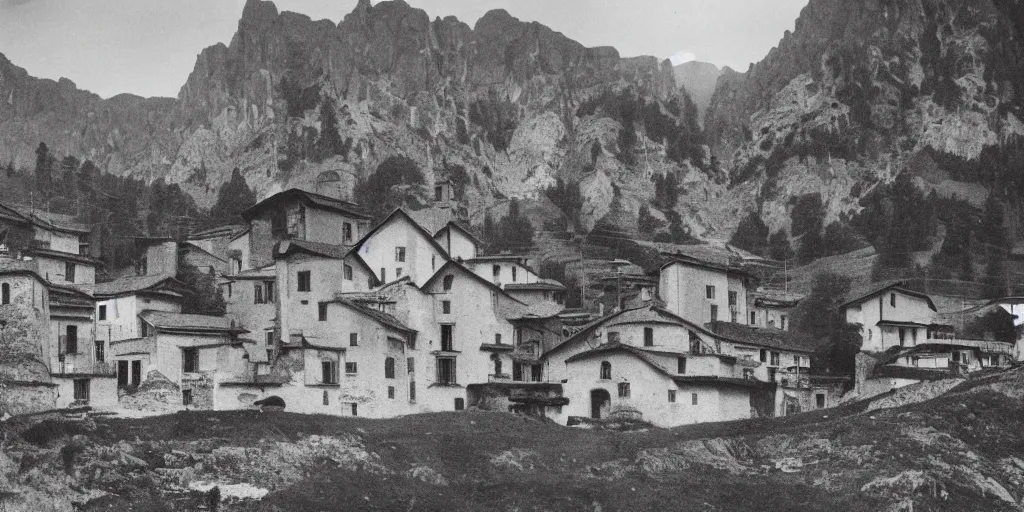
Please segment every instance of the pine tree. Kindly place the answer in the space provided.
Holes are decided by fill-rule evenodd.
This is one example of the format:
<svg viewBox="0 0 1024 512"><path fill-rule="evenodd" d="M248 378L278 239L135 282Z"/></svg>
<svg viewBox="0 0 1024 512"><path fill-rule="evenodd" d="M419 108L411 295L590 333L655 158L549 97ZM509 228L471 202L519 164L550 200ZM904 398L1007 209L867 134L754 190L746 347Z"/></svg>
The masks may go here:
<svg viewBox="0 0 1024 512"><path fill-rule="evenodd" d="M215 203L209 213L209 224L212 226L242 222L241 213L250 207L256 204L256 194L249 187L245 178L237 166L232 172L231 178L221 186Z"/></svg>
<svg viewBox="0 0 1024 512"><path fill-rule="evenodd" d="M345 145L343 142L339 133L339 126L336 115L334 111L334 103L329 97L324 96L321 103L320 112L321 127L318 139L316 143L315 156L318 161L322 161L332 156L342 154Z"/></svg>
<svg viewBox="0 0 1024 512"><path fill-rule="evenodd" d="M789 236L786 230L780 230L770 236L768 242L768 255L771 259L782 261L791 259L794 255L790 242Z"/></svg>
<svg viewBox="0 0 1024 512"><path fill-rule="evenodd" d="M769 229L764 223L756 212L752 212L740 222L730 241L731 245L762 256L767 253L767 248Z"/></svg>

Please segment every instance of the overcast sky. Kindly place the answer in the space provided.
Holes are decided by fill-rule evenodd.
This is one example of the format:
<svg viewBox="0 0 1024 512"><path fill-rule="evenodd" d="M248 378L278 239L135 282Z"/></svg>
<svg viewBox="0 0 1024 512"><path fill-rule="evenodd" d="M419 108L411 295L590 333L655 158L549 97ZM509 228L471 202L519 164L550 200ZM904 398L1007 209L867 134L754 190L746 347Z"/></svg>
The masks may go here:
<svg viewBox="0 0 1024 512"><path fill-rule="evenodd" d="M191 71L199 51L218 42L230 42L245 2L241 0L0 0L0 52L35 76L55 79L66 76L80 87L108 97L125 92L146 96L175 96ZM523 21L538 21L588 46L615 46L623 56L649 55L681 61L694 59L745 71L750 63L760 60L793 25L805 0L406 0L412 5L424 9L432 17L454 15L472 26L488 9L503 8ZM303 13L314 19L326 18L336 22L353 9L357 0L276 0L279 9Z"/></svg>

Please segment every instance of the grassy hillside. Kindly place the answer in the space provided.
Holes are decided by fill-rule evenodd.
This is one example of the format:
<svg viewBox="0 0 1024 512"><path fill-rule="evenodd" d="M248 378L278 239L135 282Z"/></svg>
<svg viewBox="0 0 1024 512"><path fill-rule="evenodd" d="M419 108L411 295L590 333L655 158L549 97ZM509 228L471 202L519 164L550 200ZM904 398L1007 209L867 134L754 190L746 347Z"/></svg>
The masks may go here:
<svg viewBox="0 0 1024 512"><path fill-rule="evenodd" d="M899 408L867 411L866 403L774 420L755 420L633 432L568 428L507 414L476 412L431 414L384 420L251 412L185 413L146 419L48 419L41 422L11 421L3 426L6 441L0 454L0 507L4 510L72 510L75 502L83 510L212 510L200 482L222 484L220 510L503 510L603 510L865 510L1018 510L1024 487L1024 371L1014 371L966 381L938 399ZM259 501L232 501L228 496L249 489L270 491Z"/></svg>

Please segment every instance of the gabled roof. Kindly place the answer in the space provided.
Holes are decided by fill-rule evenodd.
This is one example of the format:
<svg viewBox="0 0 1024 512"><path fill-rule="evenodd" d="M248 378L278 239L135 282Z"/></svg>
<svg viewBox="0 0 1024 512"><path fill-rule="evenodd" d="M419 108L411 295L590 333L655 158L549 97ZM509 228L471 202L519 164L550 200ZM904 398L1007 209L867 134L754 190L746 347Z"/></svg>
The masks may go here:
<svg viewBox="0 0 1024 512"><path fill-rule="evenodd" d="M31 220L16 209L7 205L0 203L0 219L17 224L26 225L26 226L32 224Z"/></svg>
<svg viewBox="0 0 1024 512"><path fill-rule="evenodd" d="M565 362L569 363L617 352L629 354L639 359L660 373L670 378L678 384L717 384L721 385L758 388L763 387L772 387L773 383L766 383L750 379L745 379L712 375L681 375L672 372L662 366L652 357L652 353L641 348L619 343L608 343L586 351L582 352L567 358Z"/></svg>
<svg viewBox="0 0 1024 512"><path fill-rule="evenodd" d="M717 336L731 342L736 343L804 353L815 353L820 343L811 337L802 334L769 327L754 327L742 324L722 321L716 321L706 324L709 330Z"/></svg>
<svg viewBox="0 0 1024 512"><path fill-rule="evenodd" d="M546 355L556 352L561 348L591 335L596 329L617 319L620 324L631 323L669 323L683 326L705 336L714 338L719 336L699 325L682 318L656 305L647 304L642 306L629 309L625 309L617 311L595 320L584 326L572 336L548 351Z"/></svg>
<svg viewBox="0 0 1024 512"><path fill-rule="evenodd" d="M334 259L344 259L346 255L350 252L351 247L346 246L300 240L285 240L277 243L274 252L275 259L282 258L295 253L304 253Z"/></svg>
<svg viewBox="0 0 1024 512"><path fill-rule="evenodd" d="M658 269L661 271L673 265L678 264L706 269L725 273L741 274L750 275L747 271L730 265L727 263L723 264L716 262L699 259L687 255L664 253L662 255L669 259Z"/></svg>
<svg viewBox="0 0 1024 512"><path fill-rule="evenodd" d="M525 306L525 303L513 297L500 287L496 285L492 282L478 275L454 260L449 260L440 268L435 272L433 276L425 282L421 288L425 290L431 286L437 280L446 273L446 269L455 269L461 272L480 283L489 289L506 297L510 300L521 305Z"/></svg>
<svg viewBox="0 0 1024 512"><path fill-rule="evenodd" d="M483 243L476 236L460 223L454 220L452 220L435 232L434 236L436 237L446 230L457 230L463 233L468 238L472 240L476 245L480 245Z"/></svg>
<svg viewBox="0 0 1024 512"><path fill-rule="evenodd" d="M519 317L511 318L509 320L547 319L556 317L565 310L564 306L550 301L543 301L528 305Z"/></svg>
<svg viewBox="0 0 1024 512"><path fill-rule="evenodd" d="M227 317L217 316L178 313L150 310L145 310L139 313L139 317L151 325L159 331L172 332L225 333L243 333L248 331L235 327Z"/></svg>
<svg viewBox="0 0 1024 512"><path fill-rule="evenodd" d="M397 208L383 220L371 229L358 241L352 247L350 252L358 254L359 249L374 235L391 221L397 219L404 219L410 224L446 259L451 259L447 251L434 239L433 235L417 222L402 208Z"/></svg>
<svg viewBox="0 0 1024 512"><path fill-rule="evenodd" d="M533 283L512 283L504 285L504 289L509 291L520 290L538 290L561 291L567 290L565 286L557 281L549 279L538 279L538 281Z"/></svg>
<svg viewBox="0 0 1024 512"><path fill-rule="evenodd" d="M185 285L176 279L167 275L153 275L149 276L141 276L125 277L112 281L94 284L93 295L97 297L109 297L144 292L169 292L178 295L173 290L180 289Z"/></svg>
<svg viewBox="0 0 1024 512"><path fill-rule="evenodd" d="M456 212L451 208L440 208L432 206L428 206L417 210L411 210L406 212L415 222L429 232L435 234L442 230L448 223L457 219Z"/></svg>
<svg viewBox="0 0 1024 512"><path fill-rule="evenodd" d="M909 296L923 299L927 301L930 309L937 312L937 308L929 296L923 293L911 290L905 288L906 282L901 280L891 280L878 283L873 283L851 291L839 308L844 309L854 304L862 302L883 293L890 291L898 292Z"/></svg>
<svg viewBox="0 0 1024 512"><path fill-rule="evenodd" d="M197 251L209 256L221 262L227 263L227 260L211 252L195 243L195 242L187 240L178 244L178 249L179 253L186 251Z"/></svg>
<svg viewBox="0 0 1024 512"><path fill-rule="evenodd" d="M417 331L407 326L392 315L364 306L344 298L335 298L330 302L344 305L357 312L362 314L383 325L408 334L415 334Z"/></svg>
<svg viewBox="0 0 1024 512"><path fill-rule="evenodd" d="M370 216L357 204L299 189L294 188L273 195L263 200L241 213L242 218L249 222L260 212L274 204L284 201L297 201L309 206L339 213L362 220L369 220Z"/></svg>
<svg viewBox="0 0 1024 512"><path fill-rule="evenodd" d="M89 225L77 222L74 216L29 209L23 209L21 213L26 217L35 225L48 230L69 233L79 235L88 234L92 231Z"/></svg>
<svg viewBox="0 0 1024 512"><path fill-rule="evenodd" d="M86 265L98 266L102 266L102 262L99 260L86 255L53 250L48 248L28 247L23 252L28 255L70 261Z"/></svg>

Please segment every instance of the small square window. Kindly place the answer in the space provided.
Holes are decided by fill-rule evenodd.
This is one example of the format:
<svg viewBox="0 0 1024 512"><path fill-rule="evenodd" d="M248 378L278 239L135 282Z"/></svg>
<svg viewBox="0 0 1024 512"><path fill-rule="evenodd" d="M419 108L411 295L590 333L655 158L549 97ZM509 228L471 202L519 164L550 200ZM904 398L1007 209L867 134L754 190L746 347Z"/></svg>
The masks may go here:
<svg viewBox="0 0 1024 512"><path fill-rule="evenodd" d="M187 389L182 391L182 404L185 406L193 405L194 401L193 392L192 390Z"/></svg>
<svg viewBox="0 0 1024 512"><path fill-rule="evenodd" d="M344 268L344 279L348 281L352 281L353 279L353 267L345 263Z"/></svg>
<svg viewBox="0 0 1024 512"><path fill-rule="evenodd" d="M406 262L406 247L395 247L395 262Z"/></svg>
<svg viewBox="0 0 1024 512"><path fill-rule="evenodd" d="M454 276L452 275L446 275L443 279L443 290L446 291L450 291L452 288Z"/></svg>
<svg viewBox="0 0 1024 512"><path fill-rule="evenodd" d="M711 285L706 285L706 298L709 299L715 299L715 286Z"/></svg>
<svg viewBox="0 0 1024 512"><path fill-rule="evenodd" d="M389 400L390 399L394 399L395 397L395 387L393 386L388 386L387 391Z"/></svg>
<svg viewBox="0 0 1024 512"><path fill-rule="evenodd" d="M618 398L630 398L630 383L618 383Z"/></svg>
<svg viewBox="0 0 1024 512"><path fill-rule="evenodd" d="M107 318L107 306L105 305L102 305L98 306L98 316L100 321L105 321Z"/></svg>
<svg viewBox="0 0 1024 512"><path fill-rule="evenodd" d="M302 292L307 292L311 291L311 271L301 271L297 273L297 278L298 283L297 287L297 291Z"/></svg>
<svg viewBox="0 0 1024 512"><path fill-rule="evenodd" d="M500 333L496 333L495 336L495 344L499 345L502 344L502 336Z"/></svg>
<svg viewBox="0 0 1024 512"><path fill-rule="evenodd" d="M676 401L676 390L668 390L668 402L671 403L675 403Z"/></svg>
<svg viewBox="0 0 1024 512"><path fill-rule="evenodd" d="M345 368L346 374L356 374L357 372L357 363L355 362L346 362L345 364Z"/></svg>
<svg viewBox="0 0 1024 512"><path fill-rule="evenodd" d="M358 404L356 403L352 403L351 406L351 415L354 416L358 416Z"/></svg>
<svg viewBox="0 0 1024 512"><path fill-rule="evenodd" d="M397 268L396 269L395 278L398 279L402 277L404 272L403 268L399 267Z"/></svg>
<svg viewBox="0 0 1024 512"><path fill-rule="evenodd" d="M326 321L328 313L328 302L318 302L318 321Z"/></svg>
<svg viewBox="0 0 1024 512"><path fill-rule="evenodd" d="M442 313L445 314L450 314L451 312L451 301L442 301Z"/></svg>
<svg viewBox="0 0 1024 512"><path fill-rule="evenodd" d="M698 394L696 393L692 393L691 395L691 399L692 405L698 405Z"/></svg>
<svg viewBox="0 0 1024 512"><path fill-rule="evenodd" d="M350 337L349 346L354 347L358 346L358 333L350 333Z"/></svg>
<svg viewBox="0 0 1024 512"><path fill-rule="evenodd" d="M465 409L465 399L463 398L455 398L454 401L454 407L456 411L460 411Z"/></svg>

